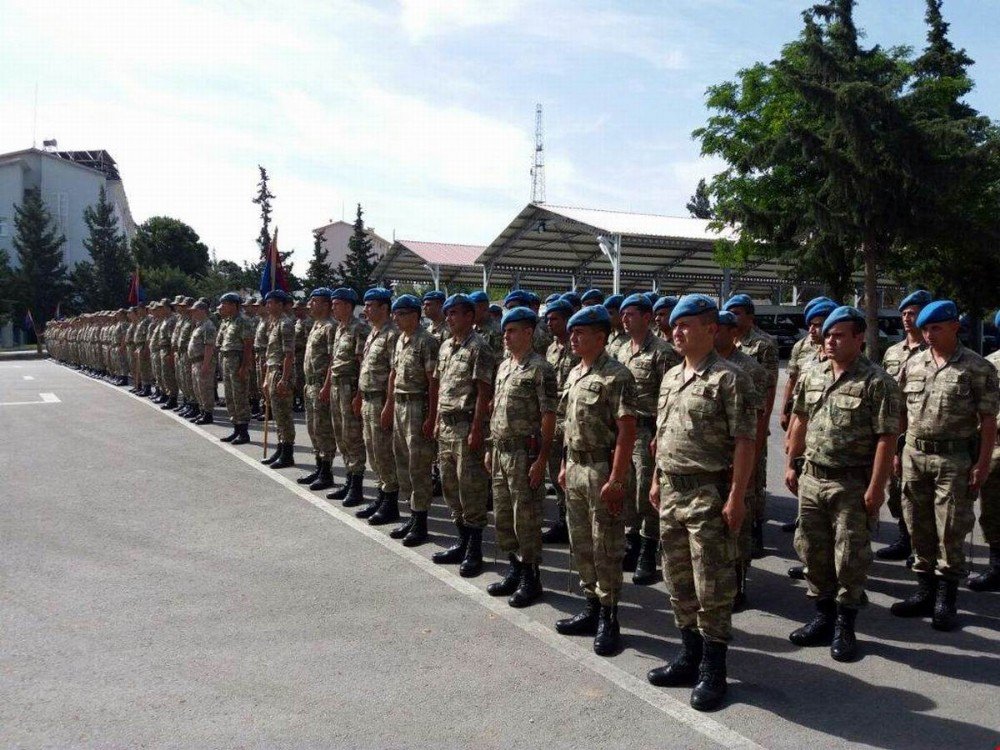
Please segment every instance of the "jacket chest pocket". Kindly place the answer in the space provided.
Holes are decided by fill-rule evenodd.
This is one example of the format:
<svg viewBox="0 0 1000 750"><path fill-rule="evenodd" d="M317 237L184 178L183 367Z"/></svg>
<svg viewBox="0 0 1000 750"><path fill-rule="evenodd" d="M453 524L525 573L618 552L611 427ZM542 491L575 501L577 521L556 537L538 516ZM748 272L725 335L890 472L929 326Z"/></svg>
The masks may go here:
<svg viewBox="0 0 1000 750"><path fill-rule="evenodd" d="M718 391L715 385L698 383L692 386L687 401L687 407L692 414L694 418L702 418L715 414L718 410Z"/></svg>
<svg viewBox="0 0 1000 750"><path fill-rule="evenodd" d="M945 372L939 375L934 384L934 392L950 404L967 401L971 394L971 377L966 373Z"/></svg>
<svg viewBox="0 0 1000 750"><path fill-rule="evenodd" d="M919 379L908 379L903 386L903 391L908 407L919 407L924 401L926 394L926 381L921 378Z"/></svg>
<svg viewBox="0 0 1000 750"><path fill-rule="evenodd" d="M862 417L862 398L860 393L842 392L833 394L830 398L830 408L831 420L834 425L842 427L848 427L859 422Z"/></svg>
<svg viewBox="0 0 1000 750"><path fill-rule="evenodd" d="M596 382L591 382L581 387L576 395L575 402L575 417L577 421L581 423L596 422L600 419L597 412L597 408L603 394L603 388L601 384Z"/></svg>

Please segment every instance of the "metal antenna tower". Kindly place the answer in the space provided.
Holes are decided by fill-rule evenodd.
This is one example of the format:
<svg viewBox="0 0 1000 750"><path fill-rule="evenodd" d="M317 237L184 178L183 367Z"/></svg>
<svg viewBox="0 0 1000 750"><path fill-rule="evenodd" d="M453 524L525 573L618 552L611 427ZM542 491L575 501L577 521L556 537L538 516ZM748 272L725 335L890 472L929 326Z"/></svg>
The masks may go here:
<svg viewBox="0 0 1000 750"><path fill-rule="evenodd" d="M532 180L531 203L545 203L545 184L542 115L542 103L536 104L535 143L533 166L531 170Z"/></svg>

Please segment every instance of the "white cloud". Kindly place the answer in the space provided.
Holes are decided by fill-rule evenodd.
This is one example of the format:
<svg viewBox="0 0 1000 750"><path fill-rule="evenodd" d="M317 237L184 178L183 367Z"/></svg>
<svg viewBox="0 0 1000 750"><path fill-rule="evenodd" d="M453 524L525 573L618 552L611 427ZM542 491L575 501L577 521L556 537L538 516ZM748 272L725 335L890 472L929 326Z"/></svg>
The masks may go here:
<svg viewBox="0 0 1000 750"><path fill-rule="evenodd" d="M524 4L524 0L399 0L401 25L411 41L420 42L432 37L481 26L495 25L511 20L518 12Z"/></svg>

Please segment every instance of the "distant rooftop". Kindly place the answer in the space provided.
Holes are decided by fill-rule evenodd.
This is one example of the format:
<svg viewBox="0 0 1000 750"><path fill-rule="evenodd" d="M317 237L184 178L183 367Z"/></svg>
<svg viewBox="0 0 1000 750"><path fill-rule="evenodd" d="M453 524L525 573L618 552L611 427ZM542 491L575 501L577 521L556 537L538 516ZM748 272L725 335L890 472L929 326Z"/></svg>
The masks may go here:
<svg viewBox="0 0 1000 750"><path fill-rule="evenodd" d="M115 161L107 151L103 150L61 151L49 152L59 157L101 172L109 179L119 181L121 180Z"/></svg>

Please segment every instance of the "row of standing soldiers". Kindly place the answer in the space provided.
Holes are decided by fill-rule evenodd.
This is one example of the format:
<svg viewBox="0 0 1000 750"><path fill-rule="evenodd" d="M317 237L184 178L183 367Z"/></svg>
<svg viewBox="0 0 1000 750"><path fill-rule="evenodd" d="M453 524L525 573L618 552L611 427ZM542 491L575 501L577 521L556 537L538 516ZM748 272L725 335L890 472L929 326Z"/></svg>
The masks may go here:
<svg viewBox="0 0 1000 750"><path fill-rule="evenodd" d="M264 462L277 469L294 464L294 409L301 398L316 468L298 480L319 491L334 485L331 463L339 448L347 471L345 484L330 494L374 526L399 522L401 500L410 513L390 534L409 547L424 544L436 473L456 527L456 543L432 557L471 578L482 571L482 535L492 506L499 548L509 557L505 574L487 590L521 608L542 596L540 565L543 543L567 542L587 600L581 613L555 623L561 633L593 635L595 652L607 656L620 648L618 606L625 570L639 586L655 582L658 550L683 646L673 661L648 675L655 685L693 685L692 706L707 710L723 701L732 612L746 605L747 568L763 551L767 432L778 379L776 344L753 324L753 302L744 294L729 299L723 310L702 294L680 298L567 293L550 297L541 316L538 296L517 289L504 300L507 311L498 325L484 293L393 297L388 290L314 289L297 320L289 295L272 291L256 324L236 293L222 296L218 331L207 315L207 301L174 300L205 345L185 348L194 388L157 374L152 355L144 369L141 347L129 348L129 318L144 310L121 311L79 326L76 337L57 334L48 341L54 356L111 373L134 373L136 388L147 395L154 380L167 409L194 393L200 423L211 421L211 402L200 399L197 373L215 373L217 356L233 431L225 441L244 443L256 396L277 426L277 448ZM800 502L795 544L818 615L789 636L797 645L830 645L833 658L849 662L857 653L853 619L866 602L864 584L871 558L869 526L879 510L901 432L902 480L889 482L894 516L897 497L915 551L918 593L892 608L900 616L928 615L941 630L954 624L956 580L966 571L960 543L971 526L971 498L984 484L984 529L991 525L986 489L997 407L996 370L959 344L935 368L914 316L931 301L921 296L902 310L908 338L885 355L887 372L862 354L864 317L821 297L805 308L810 334L793 350L785 399L787 483ZM987 457L961 487L960 466L940 488L941 462L954 461L972 429ZM557 495L558 521L542 532L546 473ZM171 305L157 304L141 338L152 352L164 334L155 323ZM376 477L375 498L366 505L361 482L369 462ZM117 332L95 347L80 332L111 327ZM927 326L950 328L952 306ZM924 367L899 386L917 354ZM115 335L126 340L125 357L115 359ZM984 577L1000 575L996 558Z"/></svg>

